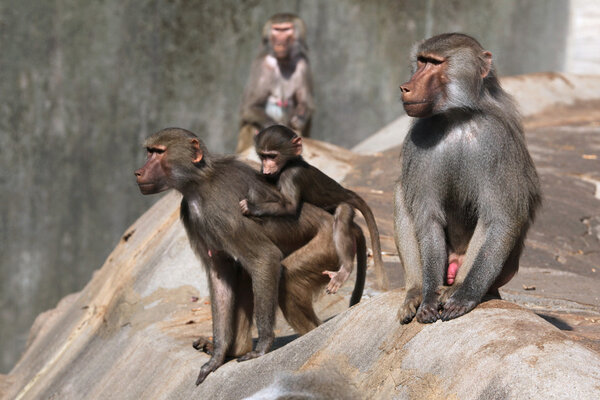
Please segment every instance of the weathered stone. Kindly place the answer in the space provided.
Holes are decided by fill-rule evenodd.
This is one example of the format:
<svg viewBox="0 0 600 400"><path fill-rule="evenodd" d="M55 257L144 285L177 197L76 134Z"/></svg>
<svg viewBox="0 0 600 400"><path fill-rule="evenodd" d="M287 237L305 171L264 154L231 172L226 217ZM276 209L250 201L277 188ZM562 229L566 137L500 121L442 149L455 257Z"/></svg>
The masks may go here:
<svg viewBox="0 0 600 400"><path fill-rule="evenodd" d="M600 354L570 341L558 330L531 312L506 302L495 300L483 304L465 316L446 323L440 322L430 325L414 323L404 326L398 324L395 313L404 293L396 291L369 300L345 312L305 336L278 350L250 363L237 364L232 361L212 375L198 391L201 398L240 399L270 383L275 375L283 371L316 371L326 378L333 367L338 372L330 377L336 379L337 373L341 373L348 384L360 393L359 398L495 399L516 398L597 398L600 394ZM245 385L232 385L231 382L245 382ZM306 387L306 394L311 393L311 387Z"/></svg>

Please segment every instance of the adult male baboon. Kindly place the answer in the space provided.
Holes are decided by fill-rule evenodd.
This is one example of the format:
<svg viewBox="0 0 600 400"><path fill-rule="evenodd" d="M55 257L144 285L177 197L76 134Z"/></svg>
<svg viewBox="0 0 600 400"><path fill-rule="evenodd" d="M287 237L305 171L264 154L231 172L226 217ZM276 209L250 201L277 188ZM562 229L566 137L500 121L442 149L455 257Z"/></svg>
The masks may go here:
<svg viewBox="0 0 600 400"><path fill-rule="evenodd" d="M305 35L306 30L304 22L295 14L283 13L272 16L263 27L262 37L263 49L252 65L249 79L244 92L241 109L241 120L239 138L237 148L238 152L252 146L254 134L270 125L280 123L288 126L301 136L309 137L311 118L314 108L311 72L308 60Z"/></svg>
<svg viewBox="0 0 600 400"><path fill-rule="evenodd" d="M169 128L158 132L146 140L148 159L144 166L135 172L140 190L144 194L153 194L172 188L182 193L181 217L192 247L206 268L210 290L214 337L211 358L201 369L197 382L201 383L208 374L223 364L226 354L243 355L240 360L255 358L269 351L274 339L273 326L277 301L291 326L301 335L320 324L312 305L313 295L328 282L321 272L323 268L337 268L339 262L332 241L333 216L313 206L304 207L298 218L246 218L239 210L239 201L251 191L255 197L276 199L280 196L275 188L267 184L255 170L232 157L213 156L193 133L179 128ZM359 271L354 296L362 294L366 264L366 252L364 238L359 227L353 228L359 248ZM254 309L258 332L258 342L253 352L250 329ZM204 349L207 342L200 339L193 346Z"/></svg>
<svg viewBox="0 0 600 400"><path fill-rule="evenodd" d="M401 86L403 106L408 115L416 118L402 147L402 174L395 193L395 239L405 272L407 295L398 315L403 324L410 322L415 315L419 322L427 323L455 318L473 309L488 291L497 292L497 288L508 282L516 272L526 233L541 202L538 176L526 146L520 118L511 98L500 86L492 62L492 55L473 38L464 34L450 33L433 37L417 45L412 57L416 65L411 79ZM444 288L440 299L439 291L447 269L448 283L454 281L452 286Z"/></svg>

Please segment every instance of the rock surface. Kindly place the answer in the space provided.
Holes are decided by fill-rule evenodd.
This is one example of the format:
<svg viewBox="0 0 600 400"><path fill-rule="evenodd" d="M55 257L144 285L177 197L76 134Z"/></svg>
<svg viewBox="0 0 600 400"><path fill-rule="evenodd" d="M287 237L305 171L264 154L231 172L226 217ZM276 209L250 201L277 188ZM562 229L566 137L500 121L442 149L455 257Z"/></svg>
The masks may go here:
<svg viewBox="0 0 600 400"><path fill-rule="evenodd" d="M600 164L600 108L593 98L542 108L540 113L526 115L526 136L541 177L545 198L543 208L528 237L519 274L502 290L503 299L486 302L464 317L445 323L399 325L396 318L403 279L392 238L391 191L399 171L399 148L392 143L377 154L361 155L307 139L306 152L310 161L361 194L373 208L380 227L383 251L393 290L382 295L368 285L363 302L347 311L350 283L337 294L317 299L317 312L326 323L299 339L278 316L276 350L258 359L238 364L234 359L212 374L198 389L193 385L197 372L208 357L192 348L191 343L198 335L212 335L210 309L204 274L190 248L178 217L179 195L170 191L126 231L117 247L83 290L62 300L56 308L40 315L32 327L27 350L9 375L0 376L0 397L8 399L107 399L243 398L257 393L254 398L269 398L282 393L300 393L304 387L323 392L321 398L600 398ZM588 81L569 80L577 86ZM374 281L369 270L368 284Z"/></svg>
<svg viewBox="0 0 600 400"><path fill-rule="evenodd" d="M377 297L358 305L294 342L251 363L238 364L232 361L208 379L197 391L200 398L238 399L243 398L267 385L281 372L316 371L322 376L334 379L341 373L348 385L358 393L358 398L392 399L427 398L488 399L523 398L552 398L562 396L583 399L597 398L600 393L600 354L566 339L561 332L530 312L507 302L496 300L485 303L466 316L446 323L437 322L431 325L411 324L401 327L394 318L398 305L403 298L403 292L395 291ZM311 394L318 398L319 387L306 386L305 392L307 397ZM245 385L231 385L231 382L245 382Z"/></svg>

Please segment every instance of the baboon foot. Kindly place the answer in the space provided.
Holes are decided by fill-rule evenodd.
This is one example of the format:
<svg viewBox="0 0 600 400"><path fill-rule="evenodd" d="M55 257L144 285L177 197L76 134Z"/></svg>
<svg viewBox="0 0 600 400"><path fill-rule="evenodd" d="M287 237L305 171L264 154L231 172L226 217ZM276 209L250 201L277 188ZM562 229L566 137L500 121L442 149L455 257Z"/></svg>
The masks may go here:
<svg viewBox="0 0 600 400"><path fill-rule="evenodd" d="M400 308L397 315L399 320L401 324L407 324L411 322L415 316L418 308L422 300L421 289L419 288L417 289L411 289L407 291L405 299L403 304Z"/></svg>
<svg viewBox="0 0 600 400"><path fill-rule="evenodd" d="M431 323L435 322L440 318L439 311L439 303L436 299L436 301L431 301L426 303L422 302L417 311L416 318L418 322L423 323Z"/></svg>
<svg viewBox="0 0 600 400"><path fill-rule="evenodd" d="M476 305L479 303L473 300L462 299L457 299L455 295L443 303L441 318L444 322L461 316L467 313L476 307Z"/></svg>
<svg viewBox="0 0 600 400"><path fill-rule="evenodd" d="M201 351L209 355L213 355L214 347L214 346L213 342L209 339L205 337L202 336L193 342L193 347L197 350Z"/></svg>

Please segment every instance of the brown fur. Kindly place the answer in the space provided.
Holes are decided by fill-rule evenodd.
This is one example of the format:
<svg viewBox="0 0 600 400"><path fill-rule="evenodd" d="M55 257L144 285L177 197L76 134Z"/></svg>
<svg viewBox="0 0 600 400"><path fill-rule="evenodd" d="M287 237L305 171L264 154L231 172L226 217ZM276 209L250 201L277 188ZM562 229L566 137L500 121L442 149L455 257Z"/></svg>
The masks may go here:
<svg viewBox="0 0 600 400"><path fill-rule="evenodd" d="M261 170L270 181L276 184L282 196L280 200L246 199L239 203L245 215L261 217L268 216L288 217L297 215L306 204L314 205L334 214L334 242L338 256L342 264L338 272L325 271L331 278L327 291L335 293L348 277L353 268L355 239L351 233L355 207L363 214L368 227L373 249L374 265L379 287L387 291L388 283L382 260L380 240L377 225L372 211L365 201L356 193L345 188L318 169L305 161L302 156L302 138L298 136L290 129L282 125L273 125L259 132L255 138L256 150L262 163Z"/></svg>
<svg viewBox="0 0 600 400"><path fill-rule="evenodd" d="M279 194L275 188L267 184L255 170L231 157L213 156L193 133L177 128L170 128L157 133L147 140L148 162L135 173L142 193L150 194L173 188L182 192L181 217L193 249L206 268L211 296L214 344L202 337L194 343L194 347L210 352L213 357L202 367L197 381L197 385L223 363L227 354L236 355L244 354L239 360L245 360L260 356L270 350L274 337L273 329L276 304L280 305L289 324L302 335L320 324L312 306L313 296L327 281L321 273L322 268L336 268L339 262L332 241L333 216L316 207L307 206L297 218L246 218L238 211L238 201L251 191L257 196L264 198L278 198ZM259 338L255 351L251 349L251 329L253 313L256 317ZM362 233L356 225L353 231L359 243Z"/></svg>

